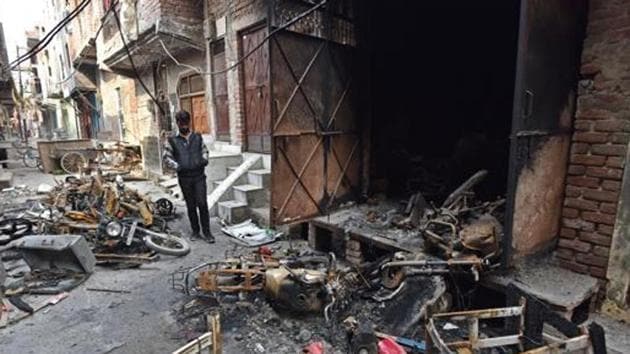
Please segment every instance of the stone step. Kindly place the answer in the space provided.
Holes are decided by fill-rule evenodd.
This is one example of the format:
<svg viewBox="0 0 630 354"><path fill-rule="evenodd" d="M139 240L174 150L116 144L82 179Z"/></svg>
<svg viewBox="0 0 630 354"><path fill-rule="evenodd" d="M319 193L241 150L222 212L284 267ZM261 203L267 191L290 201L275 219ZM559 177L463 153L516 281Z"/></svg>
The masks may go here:
<svg viewBox="0 0 630 354"><path fill-rule="evenodd" d="M234 194L232 189L228 189L227 191L220 196L218 200L221 202L224 201L226 201L234 199ZM213 184L213 190L219 186L223 181L214 181Z"/></svg>
<svg viewBox="0 0 630 354"><path fill-rule="evenodd" d="M248 184L255 185L264 188L269 188L271 180L271 171L266 169L258 169L254 170L249 170L247 176Z"/></svg>
<svg viewBox="0 0 630 354"><path fill-rule="evenodd" d="M211 182L225 179L229 174L228 168L234 166L238 166L243 162L243 158L241 154L213 153L209 154L209 162L207 167L206 165L205 172L207 177L207 181Z"/></svg>
<svg viewBox="0 0 630 354"><path fill-rule="evenodd" d="M224 220L229 224L234 224L239 223L248 219L250 214L249 209L246 203L241 202L234 200L229 200L227 201L222 201L217 204L218 208L218 217Z"/></svg>
<svg viewBox="0 0 630 354"><path fill-rule="evenodd" d="M255 208L249 208L249 217L253 219L260 227L270 227L270 210L269 205L264 205L266 206Z"/></svg>
<svg viewBox="0 0 630 354"><path fill-rule="evenodd" d="M256 208L261 207L268 203L268 200L266 191L264 188L254 185L246 184L233 186L234 199L240 202L246 203L250 208Z"/></svg>
<svg viewBox="0 0 630 354"><path fill-rule="evenodd" d="M169 178L159 183L160 185L161 186L165 188L170 188L178 185L178 178Z"/></svg>

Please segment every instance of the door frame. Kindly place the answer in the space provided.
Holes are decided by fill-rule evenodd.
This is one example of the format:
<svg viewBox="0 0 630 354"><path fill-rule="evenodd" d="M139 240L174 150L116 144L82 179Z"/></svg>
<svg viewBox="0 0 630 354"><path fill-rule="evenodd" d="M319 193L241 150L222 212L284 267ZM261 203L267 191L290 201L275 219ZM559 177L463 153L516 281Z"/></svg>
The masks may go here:
<svg viewBox="0 0 630 354"><path fill-rule="evenodd" d="M219 133L219 116L217 107L217 103L215 79L216 75L211 75L209 84L211 85L212 93L212 115L215 128L214 131L216 135L216 141L231 142L231 126L229 108L229 89L227 95L228 99L227 100L228 110L227 114L228 126L228 132L227 136L221 136ZM217 70L215 62L215 46L221 42L223 43L223 48L225 64L227 68L227 56L226 39L224 35L211 41L209 45L210 60L213 71ZM225 76L226 87L228 85L227 72L220 74Z"/></svg>
<svg viewBox="0 0 630 354"><path fill-rule="evenodd" d="M240 65L238 69L239 71L239 90L242 98L241 115L241 130L243 151L249 152L249 146L247 130L247 114L245 98L246 98L245 72L244 65ZM237 50L239 58L243 58L244 52L242 36L247 34L258 31L264 28L267 29L267 36L272 29L270 26L270 22L264 19L237 31L238 50ZM269 129L269 135L271 141L272 127L273 105L271 78L271 50L270 50L269 41L266 46L266 49L268 53L267 78L267 83L269 91ZM265 45L256 50L265 50ZM271 143L269 155L273 148ZM262 152L253 152L257 154Z"/></svg>
<svg viewBox="0 0 630 354"><path fill-rule="evenodd" d="M208 106L206 98L206 83L202 75L192 70L189 70L182 72L178 75L176 88L178 103L180 110L182 109L182 99L190 98L191 104L191 112L189 112L191 116L191 124L194 120L194 115L192 111L192 99L195 97L203 96L206 107L206 112L208 112ZM201 76L204 87L201 91L190 92L185 94L180 94L180 85L183 79L188 79L189 91L191 88L190 81L190 77L194 76ZM209 133L211 131L210 120L208 116L206 118L206 129ZM195 129L194 125L192 128Z"/></svg>

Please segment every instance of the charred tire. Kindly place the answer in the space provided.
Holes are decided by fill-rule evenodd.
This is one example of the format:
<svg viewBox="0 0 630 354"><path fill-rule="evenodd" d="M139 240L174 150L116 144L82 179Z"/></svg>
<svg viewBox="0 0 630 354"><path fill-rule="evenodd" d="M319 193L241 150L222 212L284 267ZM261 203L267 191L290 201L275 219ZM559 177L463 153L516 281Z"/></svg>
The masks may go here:
<svg viewBox="0 0 630 354"><path fill-rule="evenodd" d="M190 252L190 246L183 238L168 234L163 234L151 231L152 230L143 229L146 235L143 239L146 246L156 252L167 255L178 256L184 256Z"/></svg>

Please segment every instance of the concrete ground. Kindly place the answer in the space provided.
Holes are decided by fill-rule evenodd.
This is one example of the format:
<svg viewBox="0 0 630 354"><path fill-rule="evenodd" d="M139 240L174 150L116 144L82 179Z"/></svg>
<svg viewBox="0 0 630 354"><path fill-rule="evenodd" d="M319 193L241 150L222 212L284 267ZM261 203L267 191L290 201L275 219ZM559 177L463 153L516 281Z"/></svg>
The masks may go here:
<svg viewBox="0 0 630 354"><path fill-rule="evenodd" d="M234 244L221 234L218 223L213 219L212 230L217 237L216 244L211 245L202 241L193 241L191 253L181 258L161 256L159 261L133 269L114 270L98 267L95 273L83 284L71 291L68 298L0 331L0 353L168 353L187 342L185 335L181 333L171 313L176 303L183 301L184 295L171 289L170 276L172 272L210 260L223 258L226 251L234 249ZM25 184L35 187L40 183L53 184L53 176L42 174L35 170L19 169L13 171L17 177L14 184ZM171 224L172 228L188 234L190 232L184 206L180 204L176 208L182 216ZM153 195L162 193L161 189L150 182L134 182L127 184ZM132 292L123 294L88 291L87 288L104 288L126 290Z"/></svg>

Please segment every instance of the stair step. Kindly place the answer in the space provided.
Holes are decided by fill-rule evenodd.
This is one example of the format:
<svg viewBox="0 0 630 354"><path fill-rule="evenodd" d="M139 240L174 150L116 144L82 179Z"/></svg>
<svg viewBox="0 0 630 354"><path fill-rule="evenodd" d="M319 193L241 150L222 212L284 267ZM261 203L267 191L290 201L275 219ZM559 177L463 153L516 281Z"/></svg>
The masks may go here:
<svg viewBox="0 0 630 354"><path fill-rule="evenodd" d="M161 187L168 188L178 185L178 178L170 178L168 179L163 181L159 183Z"/></svg>
<svg viewBox="0 0 630 354"><path fill-rule="evenodd" d="M266 169L257 169L255 170L250 170L247 175L248 183L254 185L259 186L267 189L270 185L271 179L271 171Z"/></svg>
<svg viewBox="0 0 630 354"><path fill-rule="evenodd" d="M234 194L231 188L227 190L226 191L219 199L219 201L228 201L234 199ZM212 190L216 189L223 181L214 181L213 184L213 188Z"/></svg>
<svg viewBox="0 0 630 354"><path fill-rule="evenodd" d="M263 207L267 202L267 194L265 189L255 185L246 184L242 185L233 186L234 199L240 202L247 203L248 206L252 208Z"/></svg>
<svg viewBox="0 0 630 354"><path fill-rule="evenodd" d="M249 218L249 209L247 204L245 203L234 200L230 200L228 201L223 201L218 203L218 216L225 221L230 224L235 224L244 221Z"/></svg>

